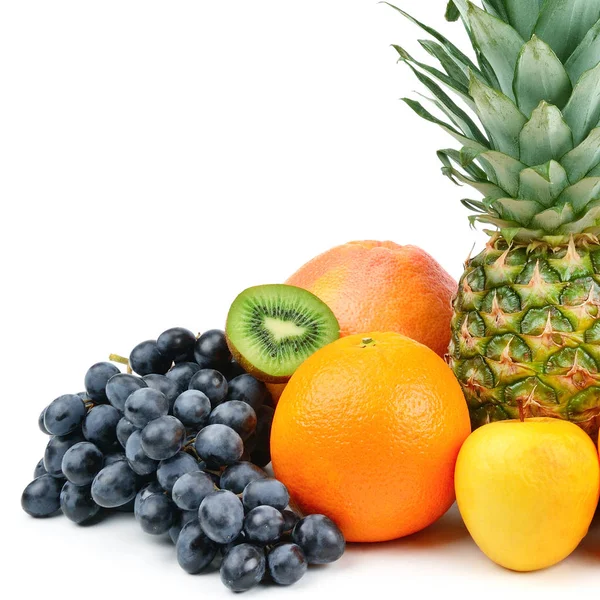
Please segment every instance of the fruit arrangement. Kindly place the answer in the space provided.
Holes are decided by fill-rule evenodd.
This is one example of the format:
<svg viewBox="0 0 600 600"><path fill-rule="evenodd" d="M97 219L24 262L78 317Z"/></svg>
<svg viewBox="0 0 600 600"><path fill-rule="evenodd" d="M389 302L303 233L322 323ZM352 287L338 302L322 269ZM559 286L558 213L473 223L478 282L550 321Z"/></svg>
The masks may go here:
<svg viewBox="0 0 600 600"><path fill-rule="evenodd" d="M227 323L233 339L229 344L224 331L210 330L197 337L189 330L180 327L167 330L156 339L138 343L127 359L112 355L112 359L129 367L125 374L112 362L98 362L85 373L85 393L60 395L43 410L38 421L41 431L50 436L43 458L35 468L33 481L23 490L22 508L33 517L47 517L60 511L76 524L92 523L111 510L133 512L143 531L153 535L168 535L176 546L178 564L189 573L202 572L218 557L222 582L234 592L246 591L266 578L280 585L294 584L305 574L308 565L334 562L344 553L345 539L334 522L322 514L299 515L289 507L290 497L285 486L262 469L270 462L270 433L274 409L266 385L244 370L231 354L240 331L246 331L246 338L256 342L236 352L250 369L260 368L281 378L305 353L337 336L337 323L328 308L308 292L286 286L265 286L245 291L233 304ZM307 332L299 337L292 356L288 347L289 338L278 334L285 327ZM257 351L259 342L273 338L274 342ZM250 317L244 312L248 302L252 308Z"/></svg>
<svg viewBox="0 0 600 600"><path fill-rule="evenodd" d="M484 200L462 200L475 221L495 227L482 254L469 259L458 286L433 258L419 248L375 241L354 242L328 250L299 269L285 283L247 288L232 302L225 328L196 335L176 327L136 346L127 359L117 356L92 366L85 375L85 392L60 396L41 412L38 426L51 438L21 499L24 510L36 518L62 512L75 523L90 523L112 510L133 512L145 533L171 536L182 569L196 574L219 560L222 583L235 592L244 591L267 579L283 586L298 582L309 565L331 563L342 557L346 542L386 541L418 532L440 518L456 500L467 529L481 550L497 564L519 572L549 567L568 557L587 533L600 498L600 466L597 446L600 408L600 0L484 0L483 9L466 0L450 0L446 17L465 24L477 64L446 38L397 7L392 7L435 39L419 41L443 70L416 60L400 46L394 46L448 120L440 119L415 100L405 100L418 115L439 125L461 143L461 150L439 150L445 176L481 191ZM461 108L439 85L459 97L474 115ZM272 462L273 478L264 470ZM114 362L127 364L126 374Z"/></svg>

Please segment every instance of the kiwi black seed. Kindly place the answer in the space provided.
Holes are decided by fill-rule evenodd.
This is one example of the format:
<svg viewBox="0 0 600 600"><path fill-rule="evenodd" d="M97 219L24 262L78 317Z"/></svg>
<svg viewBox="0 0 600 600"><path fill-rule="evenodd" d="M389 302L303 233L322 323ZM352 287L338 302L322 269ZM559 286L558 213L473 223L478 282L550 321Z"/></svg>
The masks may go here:
<svg viewBox="0 0 600 600"><path fill-rule="evenodd" d="M227 342L235 359L246 371L262 381L276 383L286 382L303 361L319 349L339 338L339 325L331 309L313 294L301 288L282 284L273 284L248 288L235 299L229 311L226 327Z"/></svg>

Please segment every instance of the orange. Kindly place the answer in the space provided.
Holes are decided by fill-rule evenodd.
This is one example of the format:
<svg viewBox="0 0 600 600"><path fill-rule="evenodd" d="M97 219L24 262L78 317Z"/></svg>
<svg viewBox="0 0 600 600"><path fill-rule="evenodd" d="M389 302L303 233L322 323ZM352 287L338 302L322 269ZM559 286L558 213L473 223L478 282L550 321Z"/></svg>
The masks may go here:
<svg viewBox="0 0 600 600"><path fill-rule="evenodd" d="M428 254L416 246L401 246L392 242L358 241L333 248L310 261L289 278L286 283L307 289L316 295L332 309L340 324L342 336L369 331L393 331L407 336L426 345L443 357L450 341L452 312L451 301L457 289L456 281Z"/></svg>
<svg viewBox="0 0 600 600"><path fill-rule="evenodd" d="M471 431L468 410L459 384L445 362L427 347L396 333L371 333L345 337L319 350L303 363L288 382L276 408L271 437L271 456L275 474L288 488L293 500L304 513L324 513L338 524L348 541L369 542L390 540L419 531L443 515L454 501L454 468L459 449Z"/></svg>

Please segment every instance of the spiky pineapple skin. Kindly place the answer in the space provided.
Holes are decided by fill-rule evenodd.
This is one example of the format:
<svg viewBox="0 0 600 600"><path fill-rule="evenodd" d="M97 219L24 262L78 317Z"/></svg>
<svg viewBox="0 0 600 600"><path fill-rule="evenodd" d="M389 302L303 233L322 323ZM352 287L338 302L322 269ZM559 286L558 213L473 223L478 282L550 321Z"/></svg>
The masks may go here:
<svg viewBox="0 0 600 600"><path fill-rule="evenodd" d="M448 362L460 382L468 404L474 429L488 422L519 417L519 404L526 416L546 416L570 420L580 426L596 440L600 423L600 244L586 237L577 242L572 239L568 245L556 248L545 245L511 245L496 235L479 255L468 261L455 298Z"/></svg>

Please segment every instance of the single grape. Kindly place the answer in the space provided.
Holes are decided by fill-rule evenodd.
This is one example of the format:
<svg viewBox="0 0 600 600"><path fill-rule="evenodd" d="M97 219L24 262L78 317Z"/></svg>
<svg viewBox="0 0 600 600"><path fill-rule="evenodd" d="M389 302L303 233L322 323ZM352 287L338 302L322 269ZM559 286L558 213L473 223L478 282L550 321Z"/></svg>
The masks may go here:
<svg viewBox="0 0 600 600"><path fill-rule="evenodd" d="M246 591L259 584L264 576L266 568L266 562L263 549L247 543L243 543L234 547L226 554L221 565L220 572L221 579L224 585L235 592L241 592Z"/></svg>
<svg viewBox="0 0 600 600"><path fill-rule="evenodd" d="M300 519L300 518L296 513L291 510L283 510L282 514L284 518L284 533L290 533L294 527Z"/></svg>
<svg viewBox="0 0 600 600"><path fill-rule="evenodd" d="M166 493L164 491L157 481L151 481L143 486L137 493L134 500L134 514L138 514L141 503L151 496L156 494L163 495Z"/></svg>
<svg viewBox="0 0 600 600"><path fill-rule="evenodd" d="M147 375L152 373L161 374L165 374L171 366L172 360L162 355L158 349L156 340L147 340L135 346L130 355L129 362L132 370L141 376Z"/></svg>
<svg viewBox="0 0 600 600"><path fill-rule="evenodd" d="M251 434L255 432L257 424L257 417L255 411L249 404L240 401L234 400L222 404L216 407L210 415L209 424L222 424L230 427L239 434L242 440L246 440Z"/></svg>
<svg viewBox="0 0 600 600"><path fill-rule="evenodd" d="M219 490L211 493L204 498L200 505L198 512L198 516L201 527L208 537L219 544L227 544L236 539L242 530L244 522L244 511L242 503L236 495L231 492L224 490Z"/></svg>
<svg viewBox="0 0 600 600"><path fill-rule="evenodd" d="M290 585L295 583L303 577L306 572L308 567L308 563L302 549L297 544L285 543L271 549L267 556L267 566L269 574L274 582L280 585Z"/></svg>
<svg viewBox="0 0 600 600"><path fill-rule="evenodd" d="M99 513L100 508L93 500L91 494L91 486L87 485L80 486L67 481L64 485L60 494L60 506L65 516L75 523L80 524L87 522Z"/></svg>
<svg viewBox="0 0 600 600"><path fill-rule="evenodd" d="M243 492L243 502L246 510L251 510L259 506L265 505L273 507L282 512L289 503L290 496L287 489L284 484L277 480L272 478L265 478L259 480L250 482Z"/></svg>
<svg viewBox="0 0 600 600"><path fill-rule="evenodd" d="M65 436L53 436L49 441L46 447L44 455L44 466L49 475L56 477L63 477L62 468L62 460L64 455L70 447L79 442L85 441L82 435L77 431Z"/></svg>
<svg viewBox="0 0 600 600"><path fill-rule="evenodd" d="M92 497L95 502L102 507L107 508L115 508L123 505L127 503L135 497L137 489L137 477L126 461L119 461L107 466L106 466L97 474L92 483L91 490Z"/></svg>
<svg viewBox="0 0 600 600"><path fill-rule="evenodd" d="M195 347L194 354L196 361L200 364L207 362L215 366L226 366L231 360L231 354L226 341L225 331L214 329L206 332L199 336L195 343Z"/></svg>
<svg viewBox="0 0 600 600"><path fill-rule="evenodd" d="M116 431L116 435L119 442L121 446L125 449L128 440L130 436L133 432L139 430L133 424L124 417L122 417L117 424Z"/></svg>
<svg viewBox="0 0 600 600"><path fill-rule="evenodd" d="M185 436L185 427L178 419L170 415L166 415L155 419L146 425L142 431L142 447L147 456L155 460L165 460L172 457L181 450Z"/></svg>
<svg viewBox="0 0 600 600"><path fill-rule="evenodd" d="M244 532L248 541L257 544L264 545L276 543L283 534L285 524L284 519L280 511L273 507L264 505L254 508L248 512L244 520Z"/></svg>
<svg viewBox="0 0 600 600"><path fill-rule="evenodd" d="M270 401L270 394L265 384L249 374L242 374L228 382L228 387L227 400L237 400L248 403L256 412L266 402Z"/></svg>
<svg viewBox="0 0 600 600"><path fill-rule="evenodd" d="M141 440L141 430L136 430L130 435L126 445L125 452L128 463L131 469L138 475L148 475L156 472L158 465L158 461L149 458L142 449Z"/></svg>
<svg viewBox="0 0 600 600"><path fill-rule="evenodd" d="M185 391L178 396L173 405L173 415L179 419L186 427L193 428L197 430L201 428L207 423L211 409L211 403L208 397L201 391L189 389Z"/></svg>
<svg viewBox="0 0 600 600"><path fill-rule="evenodd" d="M268 465L271 460L270 451L270 439L272 423L274 414L274 410L270 406L262 405L257 412L257 426L253 442L253 447L251 451L251 459L253 463L261 467Z"/></svg>
<svg viewBox="0 0 600 600"><path fill-rule="evenodd" d="M195 471L186 473L179 477L175 482L171 490L172 498L175 503L181 510L188 511L197 511L203 499L215 490L215 486L211 477L204 472L200 471Z"/></svg>
<svg viewBox="0 0 600 600"><path fill-rule="evenodd" d="M171 539L172 543L176 545L178 541L179 535L183 527L189 522L193 520L197 520L197 511L178 511L175 517L172 525L169 530L169 535Z"/></svg>
<svg viewBox="0 0 600 600"><path fill-rule="evenodd" d="M107 362L99 362L90 367L86 373L84 382L88 397L96 403L104 403L108 402L106 391L107 384L111 377L119 373L119 369L114 364Z"/></svg>
<svg viewBox="0 0 600 600"><path fill-rule="evenodd" d="M78 429L81 425L86 414L86 408L84 403L78 395L68 394L59 397L52 401L50 405L45 409L44 418L44 426L47 432L53 435L58 435L62 436L67 435Z"/></svg>
<svg viewBox="0 0 600 600"><path fill-rule="evenodd" d="M43 409L38 418L38 426L39 428L42 432L43 433L47 435L51 435L49 431L45 428L44 421L45 413L47 409L47 407Z"/></svg>
<svg viewBox="0 0 600 600"><path fill-rule="evenodd" d="M242 366L233 358L230 363L225 367L224 367L222 371L228 381L229 381L240 375L247 373Z"/></svg>
<svg viewBox="0 0 600 600"><path fill-rule="evenodd" d="M152 494L137 505L135 512L135 516L142 528L144 532L154 535L158 535L168 532L173 523L176 516L176 507L166 494Z"/></svg>
<svg viewBox="0 0 600 600"><path fill-rule="evenodd" d="M239 462L227 467L221 475L219 488L231 491L236 494L241 494L249 483L256 480L266 478L267 474L262 469L247 461Z"/></svg>
<svg viewBox="0 0 600 600"><path fill-rule="evenodd" d="M167 460L162 460L159 464L157 472L157 478L159 483L165 491L171 493L175 483L179 478L187 473L191 473L199 471L198 463L194 457L184 452L179 452Z"/></svg>
<svg viewBox="0 0 600 600"><path fill-rule="evenodd" d="M142 388L132 393L125 402L124 416L129 421L137 428L144 428L149 422L162 416L168 414L169 407L169 403L165 395L160 391L150 388Z"/></svg>
<svg viewBox="0 0 600 600"><path fill-rule="evenodd" d="M157 338L157 348L162 355L176 362L193 356L196 339L195 335L190 330L179 327L175 327L165 331Z"/></svg>
<svg viewBox="0 0 600 600"><path fill-rule="evenodd" d="M225 425L215 424L206 426L197 435L195 443L195 448L199 456L203 460L211 467L218 467L230 465L240 460L244 450L243 442L239 435L232 429Z"/></svg>
<svg viewBox="0 0 600 600"><path fill-rule="evenodd" d="M113 453L105 454L103 467L106 467L117 462L124 461L128 461L124 452L115 452Z"/></svg>
<svg viewBox="0 0 600 600"><path fill-rule="evenodd" d="M196 372L200 370L200 366L194 362L182 362L176 364L167 372L166 377L176 382L182 390L187 390L191 379Z"/></svg>
<svg viewBox="0 0 600 600"><path fill-rule="evenodd" d="M116 429L121 416L117 409L110 405L99 405L92 408L87 414L84 420L82 429L84 437L106 453L118 447L118 443Z"/></svg>
<svg viewBox="0 0 600 600"><path fill-rule="evenodd" d="M38 477L28 484L22 494L21 503L23 510L33 517L40 518L50 516L60 509L60 494L64 481L63 479L55 478L48 474L45 474Z"/></svg>
<svg viewBox="0 0 600 600"><path fill-rule="evenodd" d="M301 547L309 564L324 564L333 562L337 560L343 555L345 548L345 540L343 535L334 522L324 515L317 514L313 514L305 517L296 524L292 533L292 541Z"/></svg>
<svg viewBox="0 0 600 600"><path fill-rule="evenodd" d="M176 545L177 557L178 562L182 569L191 574L196 574L208 567L217 554L218 548L217 544L208 537L202 529L197 519L194 519L185 524L179 533Z"/></svg>
<svg viewBox="0 0 600 600"><path fill-rule="evenodd" d="M34 470L34 479L41 476L42 475L46 474L47 472L44 466L43 459L43 457L37 464Z"/></svg>
<svg viewBox="0 0 600 600"><path fill-rule="evenodd" d="M123 412L127 398L135 391L147 387L147 383L141 378L131 374L125 373L118 373L109 379L106 386L106 393L109 403L121 412Z"/></svg>
<svg viewBox="0 0 600 600"><path fill-rule="evenodd" d="M193 389L203 392L209 399L213 409L218 405L225 400L228 390L228 384L225 378L220 372L213 369L201 369L193 375L188 386L190 390Z"/></svg>
<svg viewBox="0 0 600 600"><path fill-rule="evenodd" d="M104 455L95 444L88 442L79 442L69 448L65 453L62 459L61 466L61 470L68 481L75 485L79 486L90 485L96 475L104 467Z"/></svg>
<svg viewBox="0 0 600 600"><path fill-rule="evenodd" d="M163 393L169 402L169 411L171 411L175 400L184 388L181 388L177 382L172 379L168 378L164 375L150 374L143 377L143 380L147 383L148 387L155 389Z"/></svg>

